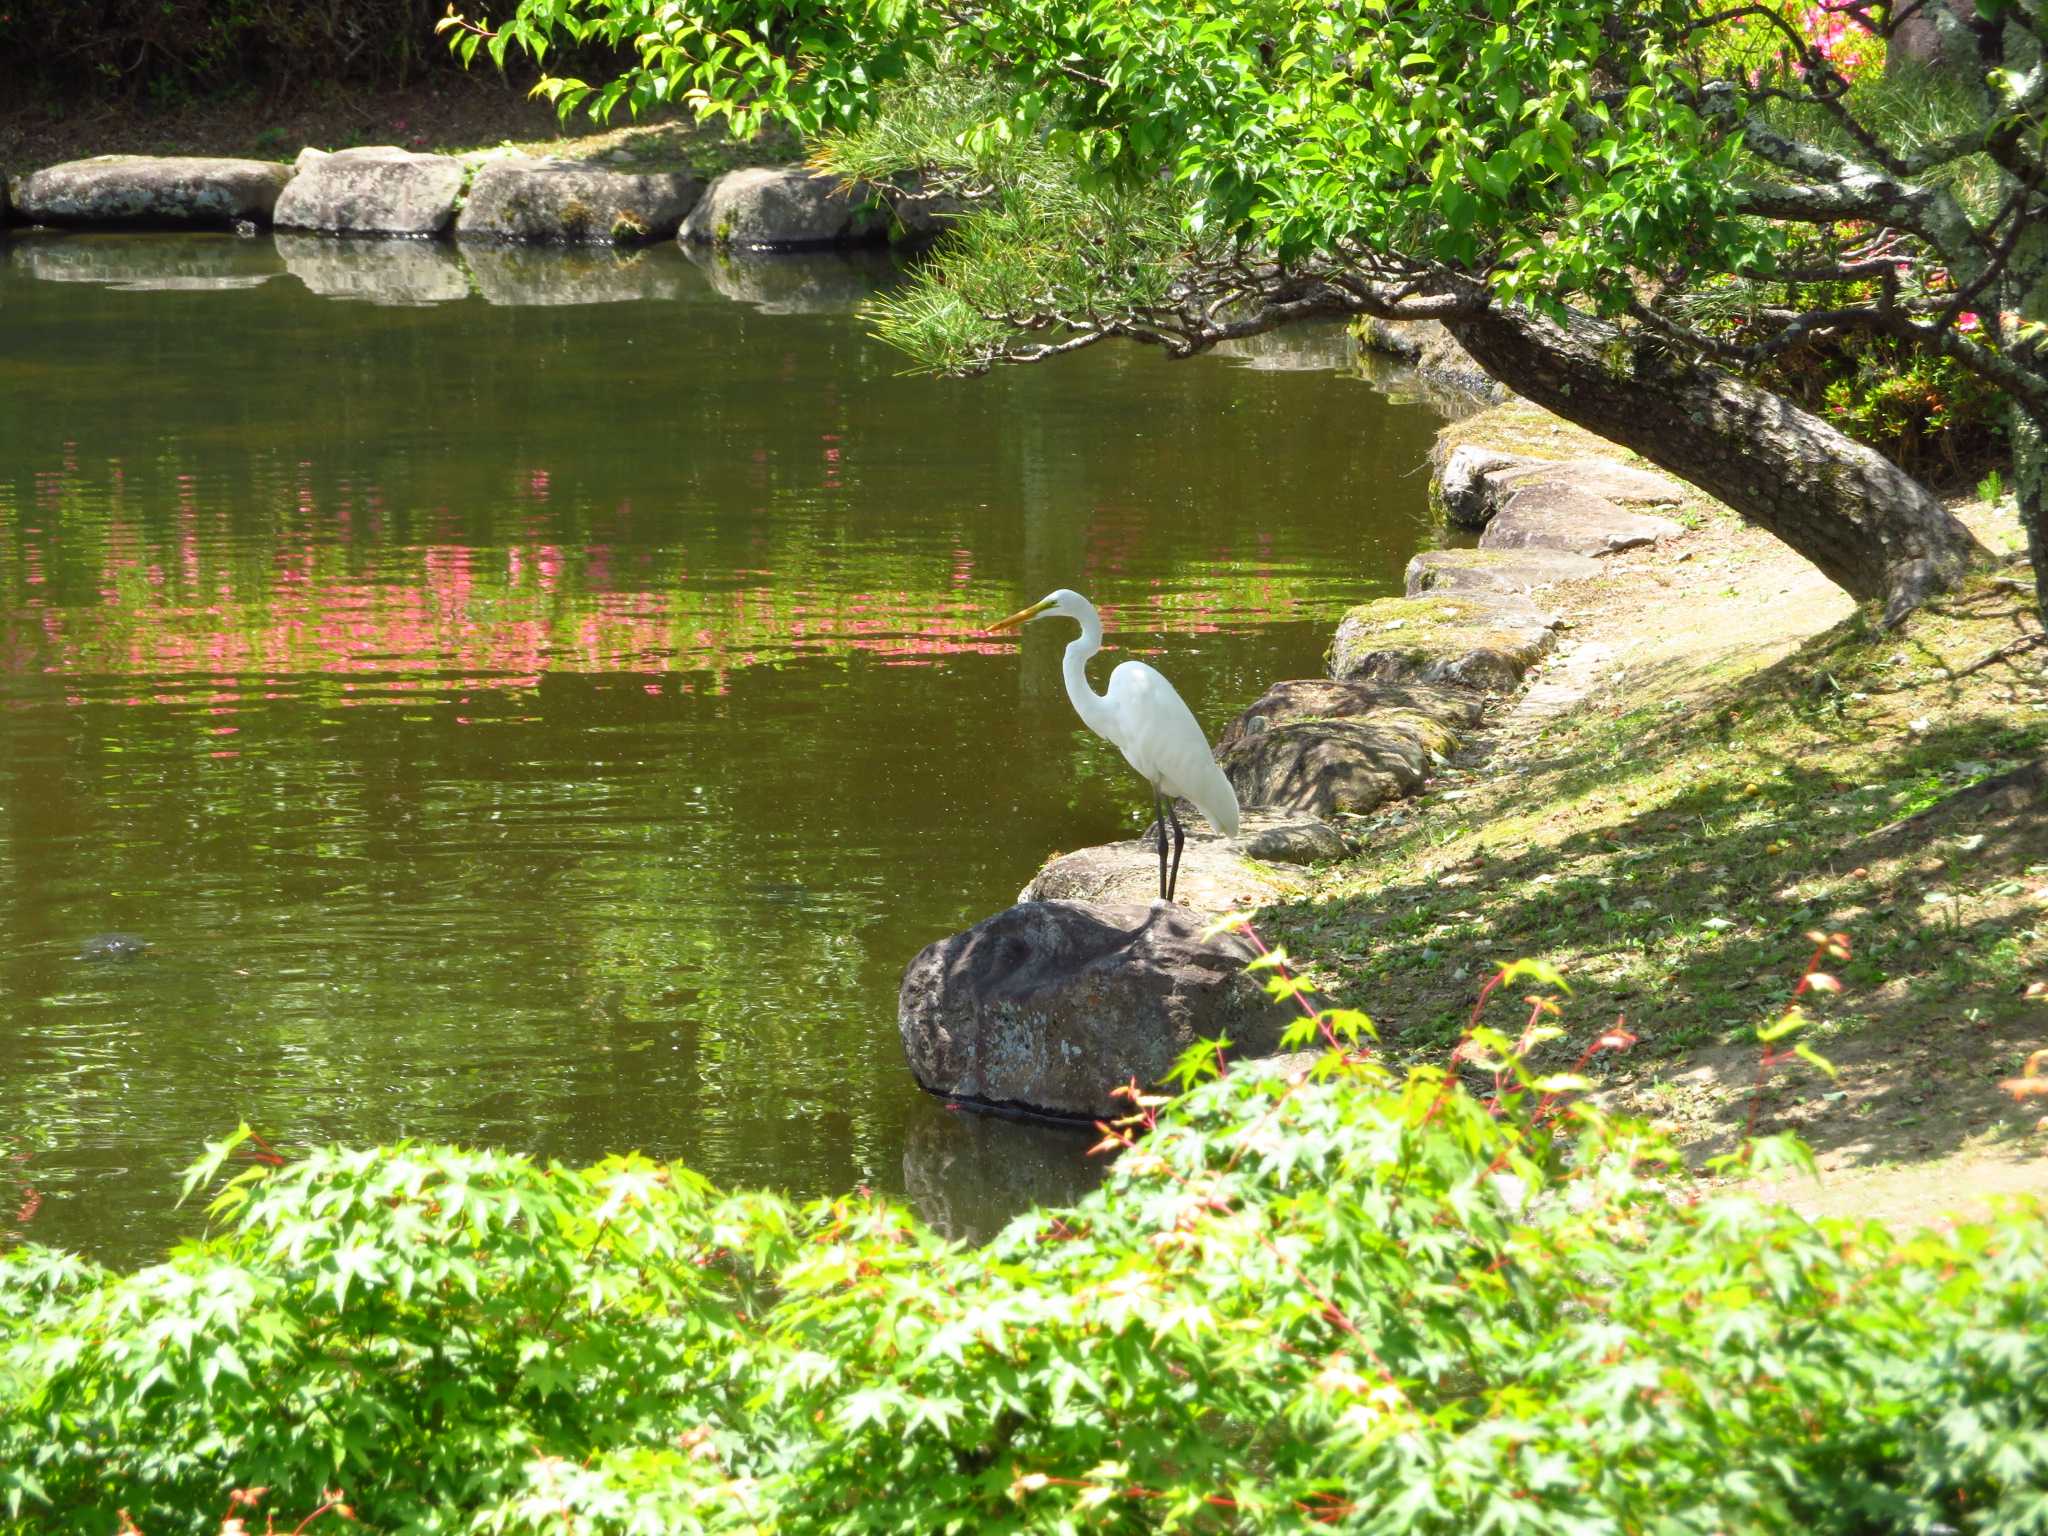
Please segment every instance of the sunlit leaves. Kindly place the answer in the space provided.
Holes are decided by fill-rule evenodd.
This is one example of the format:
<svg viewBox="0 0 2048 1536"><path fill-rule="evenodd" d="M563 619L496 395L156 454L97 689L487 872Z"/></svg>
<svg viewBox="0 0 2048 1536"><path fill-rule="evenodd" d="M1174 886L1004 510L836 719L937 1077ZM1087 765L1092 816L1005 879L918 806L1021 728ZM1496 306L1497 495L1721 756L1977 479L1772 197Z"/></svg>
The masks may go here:
<svg viewBox="0 0 2048 1536"><path fill-rule="evenodd" d="M1526 1039L1477 1031L1469 1058L1527 1077L1525 1091L1476 1099L1435 1070L1396 1085L1332 1049L1327 1080L1233 1071L1168 1107L1079 1208L1025 1213L983 1250L944 1244L895 1204L863 1193L799 1208L768 1195L722 1195L677 1166L624 1157L581 1171L459 1148L324 1149L244 1176L225 1231L126 1276L31 1247L0 1258L0 1530L110 1529L122 1506L148 1531L216 1530L226 1488L268 1487L268 1509L311 1511L336 1483L375 1529L584 1532L1398 1528L1419 1531L2027 1529L2048 1474L2048 1234L2037 1214L1902 1242L1875 1228L1828 1226L1661 1182L1669 1149L1572 1101L1584 1078L1526 1072ZM1803 1148L1764 1142L1755 1165L1797 1164ZM223 1175L227 1153L210 1147L194 1187Z"/></svg>

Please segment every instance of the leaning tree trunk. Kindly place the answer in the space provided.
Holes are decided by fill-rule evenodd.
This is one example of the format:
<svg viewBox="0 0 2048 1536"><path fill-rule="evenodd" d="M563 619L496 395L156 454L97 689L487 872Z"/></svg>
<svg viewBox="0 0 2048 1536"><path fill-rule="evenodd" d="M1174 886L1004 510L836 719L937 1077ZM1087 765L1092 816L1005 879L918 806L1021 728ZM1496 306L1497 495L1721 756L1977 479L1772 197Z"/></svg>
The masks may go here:
<svg viewBox="0 0 2048 1536"><path fill-rule="evenodd" d="M1988 553L1924 487L1879 455L1783 398L1712 367L1686 362L1641 333L1628 334L1580 315L1559 323L1522 307L1493 303L1477 312L1445 317L1447 328L1489 374L1518 393L1601 436L1617 441L1724 502L1746 520L1778 536L1856 599L1882 599L1886 624L1895 623L1928 598L1952 587Z"/></svg>
<svg viewBox="0 0 2048 1536"><path fill-rule="evenodd" d="M2013 411L2015 490L2019 516L2026 534L2028 555L2034 572L2036 607L2044 628L2048 628L2048 427L2016 407Z"/></svg>

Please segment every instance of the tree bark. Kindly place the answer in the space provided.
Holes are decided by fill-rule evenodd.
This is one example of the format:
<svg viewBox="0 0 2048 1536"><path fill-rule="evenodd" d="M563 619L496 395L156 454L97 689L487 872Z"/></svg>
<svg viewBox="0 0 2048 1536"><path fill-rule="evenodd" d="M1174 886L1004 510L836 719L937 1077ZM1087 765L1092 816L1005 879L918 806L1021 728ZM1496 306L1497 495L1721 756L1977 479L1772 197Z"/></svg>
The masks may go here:
<svg viewBox="0 0 2048 1536"><path fill-rule="evenodd" d="M1622 443L1653 463L1712 494L1748 521L1778 536L1857 600L1882 600L1886 624L1896 623L1921 602L1954 586L1989 554L1925 488L1885 459L1794 404L1718 369L1678 358L1653 338L1577 315L1559 323L1523 307L1490 302L1478 311L1446 316L1445 326L1489 374L1524 397L1603 437Z"/></svg>
<svg viewBox="0 0 2048 1536"><path fill-rule="evenodd" d="M2036 608L2044 628L2048 630L2048 430L2015 407L2013 411L2015 491L2019 517L2026 534L2028 555L2034 572Z"/></svg>

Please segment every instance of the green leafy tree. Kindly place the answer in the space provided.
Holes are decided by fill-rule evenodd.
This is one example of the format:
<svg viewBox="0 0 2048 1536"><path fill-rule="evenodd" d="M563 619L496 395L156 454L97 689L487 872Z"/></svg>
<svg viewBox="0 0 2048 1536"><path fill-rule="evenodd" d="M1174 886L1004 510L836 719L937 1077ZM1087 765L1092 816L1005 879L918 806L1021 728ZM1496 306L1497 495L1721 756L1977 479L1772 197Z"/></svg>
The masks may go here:
<svg viewBox="0 0 2048 1536"><path fill-rule="evenodd" d="M1871 334L1962 368L2008 397L2018 493L2041 573L2048 393L2048 206L2044 206L2048 13L2041 0L1774 0L1718 5L1706 0L1201 0L1015 0L959 5L890 0L526 0L502 23L450 21L459 51L547 55L564 42L632 45L639 63L610 81L545 80L563 110L683 104L744 129L774 116L819 139L821 164L868 177L916 168L960 194L972 212L918 287L887 310L884 331L930 365L954 371L1043 358L1119 336L1186 353L1306 318L1440 319L1487 370L1514 389L1700 485L1801 551L1845 589L1898 615L1957 580L1983 552L1918 481L1753 379L1777 357L1820 339ZM1885 70L1852 68L1849 43L1898 37Z"/></svg>

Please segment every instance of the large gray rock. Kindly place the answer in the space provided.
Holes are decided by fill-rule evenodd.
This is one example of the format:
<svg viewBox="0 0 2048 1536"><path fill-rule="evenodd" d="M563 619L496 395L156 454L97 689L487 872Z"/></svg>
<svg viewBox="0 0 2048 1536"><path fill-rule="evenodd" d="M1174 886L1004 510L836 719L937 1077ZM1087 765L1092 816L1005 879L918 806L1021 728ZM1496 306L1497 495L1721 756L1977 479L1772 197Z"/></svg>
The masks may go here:
<svg viewBox="0 0 2048 1536"><path fill-rule="evenodd" d="M890 251L852 248L776 254L761 254L707 246L685 246L691 261L702 271L713 290L729 300L746 304L766 314L850 313L902 275Z"/></svg>
<svg viewBox="0 0 2048 1536"><path fill-rule="evenodd" d="M1427 592L1532 595L1560 583L1586 579L1603 572L1597 560L1581 554L1541 548L1487 549L1445 549L1420 552L1411 559L1405 573L1405 594L1413 598Z"/></svg>
<svg viewBox="0 0 2048 1536"><path fill-rule="evenodd" d="M1240 832L1235 838L1225 837L1184 803L1178 809L1187 833L1175 889L1176 903L1208 917L1270 904L1293 894L1295 882L1278 866L1308 864L1340 857L1345 852L1341 835L1327 823L1292 811L1253 807L1242 810ZM1117 903L1142 903L1157 899L1159 888L1158 844L1155 833L1076 850L1050 859L1019 894L1020 902L1057 899Z"/></svg>
<svg viewBox="0 0 2048 1536"><path fill-rule="evenodd" d="M1544 479L1516 491L1489 521L1478 546L1483 550L1554 550L1591 558L1678 537L1684 530L1670 519L1627 510L1606 497L1587 490L1574 480Z"/></svg>
<svg viewBox="0 0 2048 1536"><path fill-rule="evenodd" d="M463 252L479 292L489 304L511 306L551 306L676 299L686 292L694 281L688 261L672 245L624 251L605 247L566 249L491 243L470 243Z"/></svg>
<svg viewBox="0 0 2048 1536"><path fill-rule="evenodd" d="M1527 671L1553 644L1552 621L1526 599L1507 594L1431 594L1415 598L1383 598L1355 607L1341 621L1328 653L1330 675L1341 680L1450 683L1483 691L1506 692L1518 687Z"/></svg>
<svg viewBox="0 0 2048 1536"><path fill-rule="evenodd" d="M889 234L892 241L912 245L928 242L941 234L964 212L964 204L952 194L928 185L914 174L896 178L886 192L886 205L891 216Z"/></svg>
<svg viewBox="0 0 2048 1536"><path fill-rule="evenodd" d="M1204 939L1202 919L1175 906L1050 901L1021 904L927 947L908 967L899 993L899 1028L913 1074L924 1089L949 1098L1076 1119L1109 1119L1125 1110L1111 1090L1133 1081L1142 1087L1158 1086L1181 1054L1199 1040L1229 1037L1233 1055L1258 1056L1275 1052L1292 1014L1267 997L1256 974L1245 970L1256 951L1234 933Z"/></svg>
<svg viewBox="0 0 2048 1536"><path fill-rule="evenodd" d="M41 281L102 284L120 291L207 292L254 288L286 271L268 240L248 240L222 234L98 233L77 235L30 233L7 244L8 264Z"/></svg>
<svg viewBox="0 0 2048 1536"><path fill-rule="evenodd" d="M1496 490L1492 477L1503 471L1532 463L1526 458L1474 444L1462 444L1453 449L1436 474L1435 497L1450 521L1468 529L1481 529L1497 508L1494 501Z"/></svg>
<svg viewBox="0 0 2048 1536"><path fill-rule="evenodd" d="M1239 741L1251 735L1308 720L1349 718L1388 710L1411 711L1454 731L1477 725L1483 710L1482 696L1464 688L1431 684L1350 682L1323 678L1287 680L1273 684L1262 696L1233 719L1215 745L1219 760Z"/></svg>
<svg viewBox="0 0 2048 1536"><path fill-rule="evenodd" d="M25 222L58 226L230 228L239 221L267 224L293 172L289 166L263 161L198 157L155 157L111 155L53 165L16 178L7 194L18 218Z"/></svg>
<svg viewBox="0 0 2048 1536"><path fill-rule="evenodd" d="M891 221L888 212L878 205L871 189L847 186L841 178L797 166L745 168L729 172L717 179L683 222L680 237L685 243L755 250L801 249L885 238Z"/></svg>
<svg viewBox="0 0 2048 1536"><path fill-rule="evenodd" d="M1618 505L1675 505L1683 498L1679 485L1659 473L1599 458L1549 460L1509 453L1472 444L1460 444L1438 466L1434 492L1448 519L1468 529L1482 529L1517 494L1540 487L1568 487L1585 495L1603 498Z"/></svg>
<svg viewBox="0 0 2048 1536"><path fill-rule="evenodd" d="M388 307L417 306L462 300L470 296L470 278L453 252L440 242L341 237L279 232L274 243L288 271L316 295L327 298L360 301Z"/></svg>
<svg viewBox="0 0 2048 1536"><path fill-rule="evenodd" d="M1219 756L1241 803L1321 818L1342 812L1363 813L1417 789L1459 744L1458 735L1429 717L1414 711L1384 710L1350 718L1300 720L1241 737Z"/></svg>
<svg viewBox="0 0 2048 1536"><path fill-rule="evenodd" d="M522 158L494 160L476 173L455 227L458 238L563 243L637 244L673 238L706 189L704 179L687 171L622 171L578 161Z"/></svg>
<svg viewBox="0 0 2048 1536"><path fill-rule="evenodd" d="M372 146L329 153L310 148L300 152L291 181L275 204L274 221L277 227L333 233L393 236L435 236L450 228L467 173L461 162L450 157L412 152L390 146Z"/></svg>

